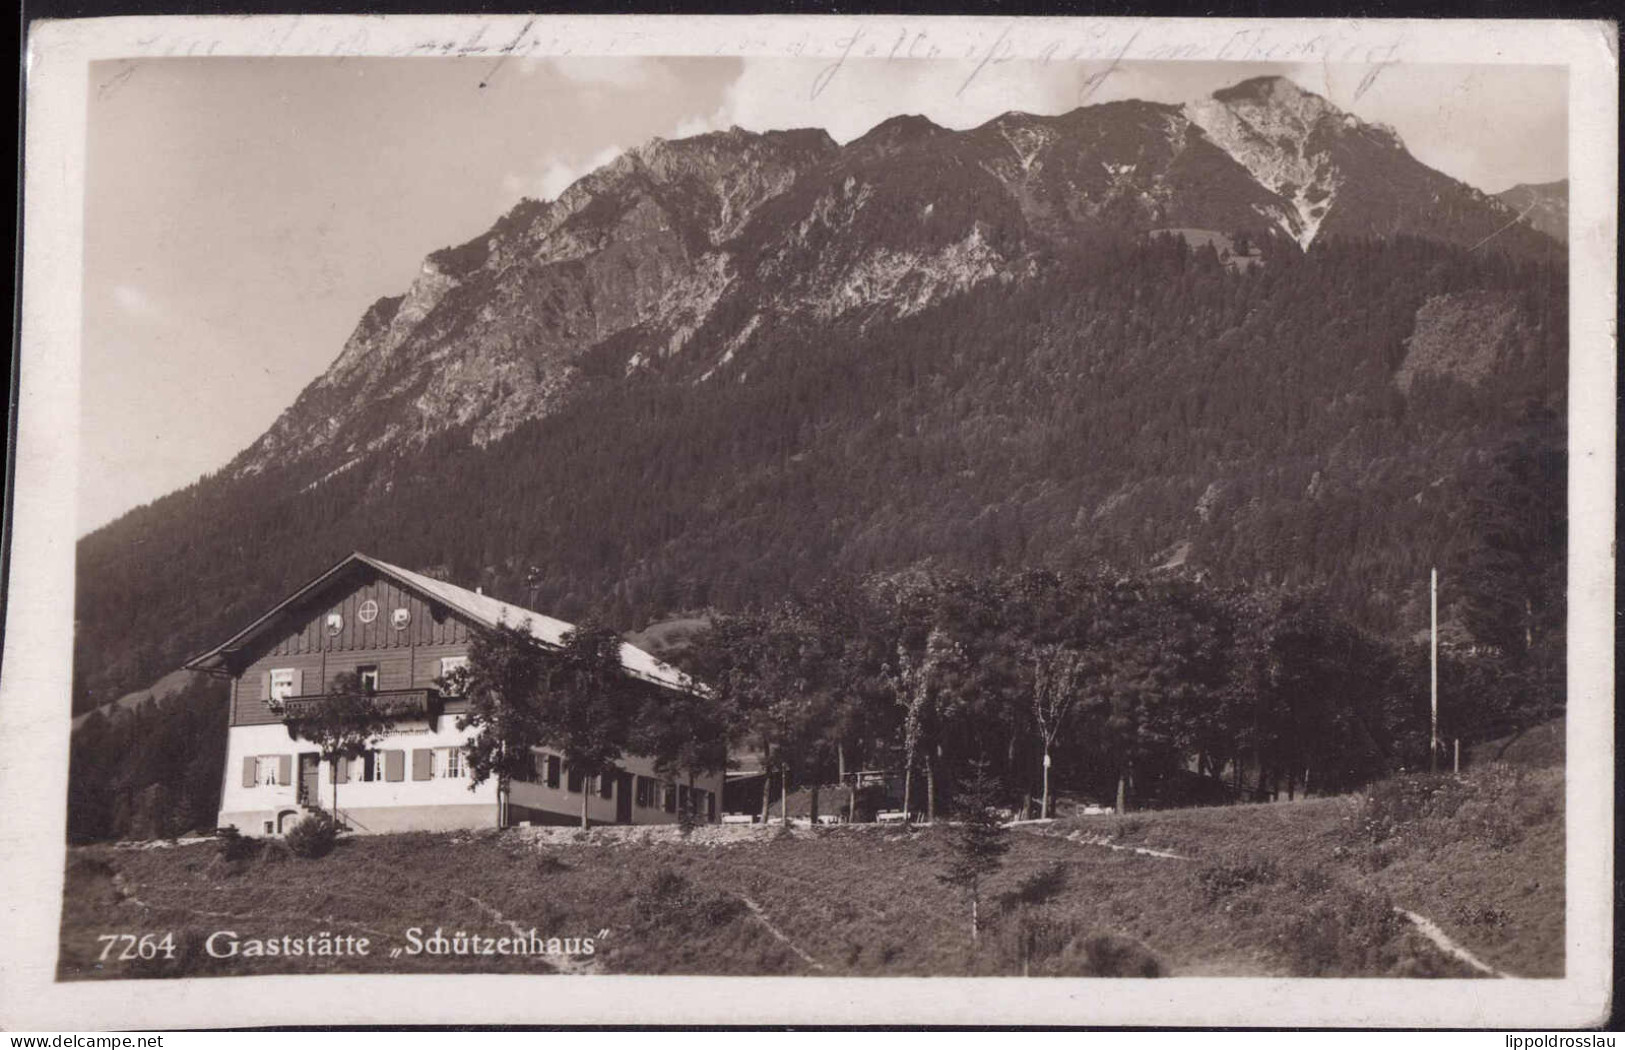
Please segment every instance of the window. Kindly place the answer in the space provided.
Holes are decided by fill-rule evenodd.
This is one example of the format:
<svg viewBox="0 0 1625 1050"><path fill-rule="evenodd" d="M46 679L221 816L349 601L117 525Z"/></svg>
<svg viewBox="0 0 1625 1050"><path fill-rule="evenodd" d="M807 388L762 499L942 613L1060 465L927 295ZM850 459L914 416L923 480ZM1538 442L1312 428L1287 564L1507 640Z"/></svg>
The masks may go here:
<svg viewBox="0 0 1625 1050"><path fill-rule="evenodd" d="M275 826L273 821L268 820L263 822L263 834L270 835L274 833Z"/></svg>
<svg viewBox="0 0 1625 1050"><path fill-rule="evenodd" d="M607 772L598 776L598 791L601 798L608 799L613 798L614 786L616 778L614 772Z"/></svg>
<svg viewBox="0 0 1625 1050"><path fill-rule="evenodd" d="M688 813L692 813L692 801L690 789L685 785L680 785L678 789L678 804L679 812Z"/></svg>
<svg viewBox="0 0 1625 1050"><path fill-rule="evenodd" d="M377 665L360 665L355 669L360 688L364 691L369 693L376 692L379 687L379 671Z"/></svg>
<svg viewBox="0 0 1625 1050"><path fill-rule="evenodd" d="M575 768L572 767L567 769L567 791L574 793L579 793L583 790L584 776Z"/></svg>
<svg viewBox="0 0 1625 1050"><path fill-rule="evenodd" d="M363 760L363 775L361 779L365 781L385 781L385 767L380 750L370 750L365 753Z"/></svg>
<svg viewBox="0 0 1625 1050"><path fill-rule="evenodd" d="M468 656L459 656L443 657L440 661L440 679L444 691L449 695L460 695L461 691L454 683L447 683L447 679L453 672L466 667L469 661Z"/></svg>
<svg viewBox="0 0 1625 1050"><path fill-rule="evenodd" d="M677 812L677 793L675 784L668 783L664 785L664 792L663 807L665 812L669 814Z"/></svg>
<svg viewBox="0 0 1625 1050"><path fill-rule="evenodd" d="M561 759L557 756L546 756L546 783L548 787L557 789L560 785L561 773Z"/></svg>
<svg viewBox="0 0 1625 1050"><path fill-rule="evenodd" d="M715 822L717 818L717 798L716 793L707 790L704 792L706 801L706 818L708 822Z"/></svg>
<svg viewBox="0 0 1625 1050"><path fill-rule="evenodd" d="M462 778L465 774L465 764L462 749L454 747L437 749L434 754L434 777L439 778L449 778L453 779Z"/></svg>
<svg viewBox="0 0 1625 1050"><path fill-rule="evenodd" d="M278 702L296 695L296 670L291 668L274 669L269 672L269 697L271 701Z"/></svg>
<svg viewBox="0 0 1625 1050"><path fill-rule="evenodd" d="M262 755L255 758L255 781L257 785L266 786L279 786L278 776L279 756L273 755Z"/></svg>
<svg viewBox="0 0 1625 1050"><path fill-rule="evenodd" d="M635 782L635 800L637 807L646 808L651 805L652 791L652 785L649 779L639 775Z"/></svg>

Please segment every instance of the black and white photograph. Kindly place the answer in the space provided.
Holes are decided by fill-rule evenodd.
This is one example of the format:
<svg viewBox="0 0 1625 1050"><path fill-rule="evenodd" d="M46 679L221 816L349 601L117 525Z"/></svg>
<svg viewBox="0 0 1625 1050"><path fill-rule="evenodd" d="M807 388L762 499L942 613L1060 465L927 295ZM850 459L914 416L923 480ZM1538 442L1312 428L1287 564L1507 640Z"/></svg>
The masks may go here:
<svg viewBox="0 0 1625 1050"><path fill-rule="evenodd" d="M1610 960L1616 60L1603 25L874 18L139 19L49 26L29 43L30 131L16 475L0 705L7 741L41 744L4 768L6 871L34 889L1 963L9 1028L385 1023L368 988L401 1004L388 1022L538 1022L1242 1023L1588 1025L1607 1017ZM297 976L308 995L251 995L256 980ZM454 977L457 1005L415 993Z"/></svg>

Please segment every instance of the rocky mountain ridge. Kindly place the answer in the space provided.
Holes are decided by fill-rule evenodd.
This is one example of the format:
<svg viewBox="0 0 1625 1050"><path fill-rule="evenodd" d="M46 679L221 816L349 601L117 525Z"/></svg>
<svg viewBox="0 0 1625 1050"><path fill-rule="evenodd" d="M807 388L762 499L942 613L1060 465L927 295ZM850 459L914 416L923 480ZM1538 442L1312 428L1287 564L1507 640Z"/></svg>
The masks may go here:
<svg viewBox="0 0 1625 1050"><path fill-rule="evenodd" d="M1514 222L1510 206L1419 164L1390 129L1365 123L1283 78L1257 78L1185 107L1130 101L1091 106L1053 117L1011 112L964 132L944 129L921 117L894 117L842 147L820 130L751 133L737 128L675 141L652 140L584 177L552 201L523 200L477 239L430 254L408 291L370 306L335 361L262 436L225 469L232 478L293 466L308 488L372 455L407 448L451 429L482 446L558 409L588 375L658 375L669 381L708 382L776 328L901 319L988 282L1022 283L1057 252L1077 251L1092 238L1134 236L1169 227L1239 232L1308 249L1319 237L1419 235L1467 245L1495 236L1501 249L1538 253L1551 247L1546 237Z"/></svg>
<svg viewBox="0 0 1625 1050"><path fill-rule="evenodd" d="M1497 194L1497 198L1519 213L1521 222L1564 243L1568 241L1568 202L1569 190L1568 179L1538 184L1519 184Z"/></svg>

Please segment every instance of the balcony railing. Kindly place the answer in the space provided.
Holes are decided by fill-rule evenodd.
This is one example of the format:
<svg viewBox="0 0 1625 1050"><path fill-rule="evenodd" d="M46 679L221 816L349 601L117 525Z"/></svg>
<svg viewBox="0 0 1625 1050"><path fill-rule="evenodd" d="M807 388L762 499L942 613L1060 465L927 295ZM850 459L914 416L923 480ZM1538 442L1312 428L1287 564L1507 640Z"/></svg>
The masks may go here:
<svg viewBox="0 0 1625 1050"><path fill-rule="evenodd" d="M365 694L376 710L392 717L431 717L438 706L439 693L431 688L397 689L371 691ZM279 711L284 721L296 721L314 716L321 705L329 699L326 694L308 694L283 699L279 705L273 704Z"/></svg>

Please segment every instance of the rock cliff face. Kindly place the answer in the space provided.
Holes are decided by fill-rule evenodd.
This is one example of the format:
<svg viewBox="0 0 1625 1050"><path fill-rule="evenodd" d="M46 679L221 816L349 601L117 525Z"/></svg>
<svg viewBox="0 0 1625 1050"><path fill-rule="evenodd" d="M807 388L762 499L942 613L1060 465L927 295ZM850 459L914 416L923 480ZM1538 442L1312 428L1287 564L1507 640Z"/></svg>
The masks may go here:
<svg viewBox="0 0 1625 1050"><path fill-rule="evenodd" d="M917 116L892 118L843 148L818 129L754 134L740 129L642 145L581 179L552 202L524 200L477 239L430 254L409 290L370 307L332 365L226 472L233 477L290 467L309 486L375 452L402 448L453 428L482 445L555 410L589 377L706 382L772 327L895 321L987 282L1024 282L1051 253L1077 251L1093 237L1133 236L1168 227L1248 233L1253 239L1288 238L1302 249L1324 236L1422 236L1468 244L1495 239L1512 251L1550 245L1509 206L1419 164L1390 129L1367 124L1279 77L1239 83L1187 108L1126 100L1050 117L1010 112L976 128L956 133Z"/></svg>

